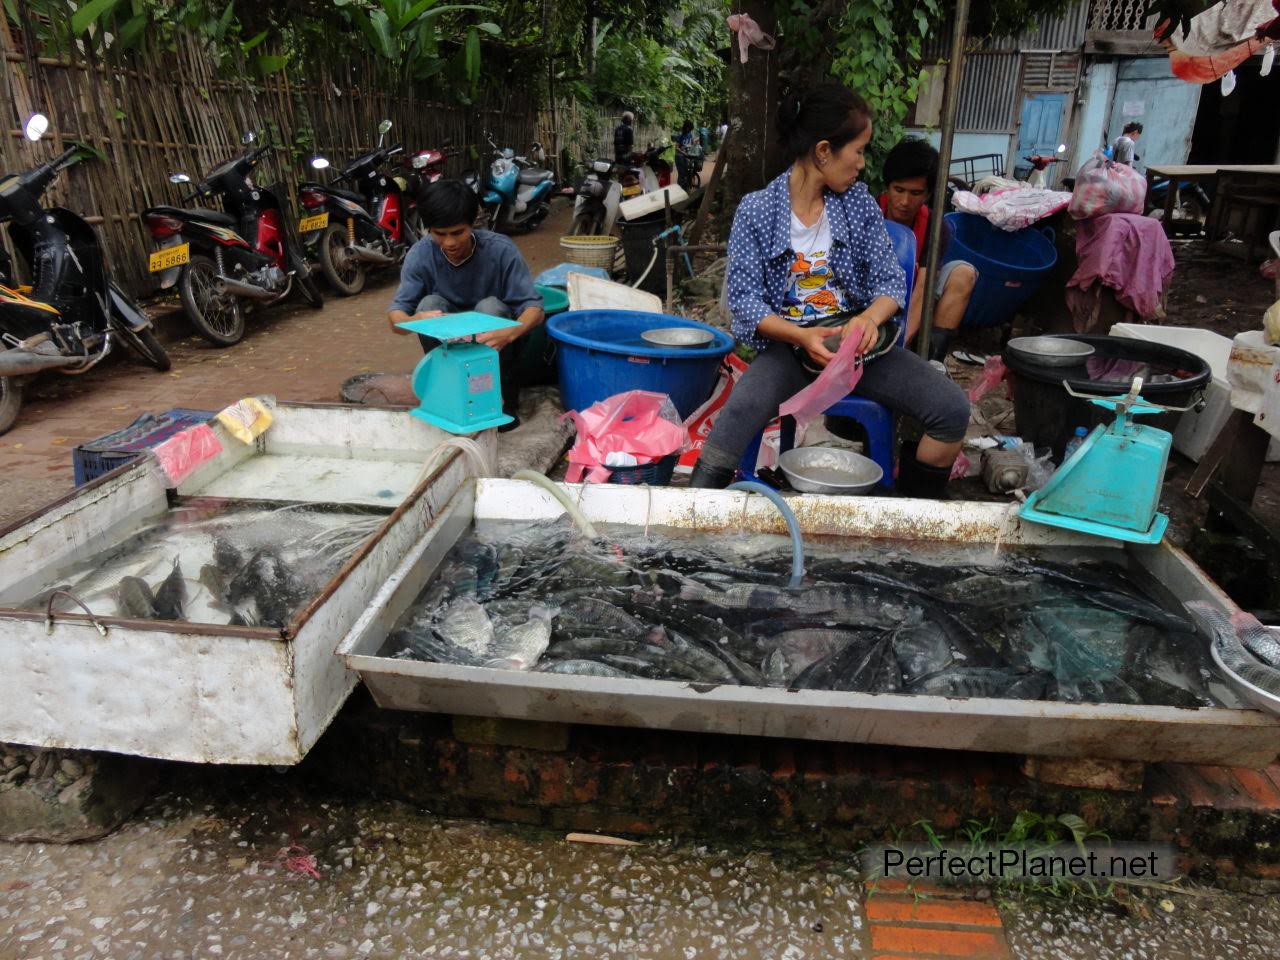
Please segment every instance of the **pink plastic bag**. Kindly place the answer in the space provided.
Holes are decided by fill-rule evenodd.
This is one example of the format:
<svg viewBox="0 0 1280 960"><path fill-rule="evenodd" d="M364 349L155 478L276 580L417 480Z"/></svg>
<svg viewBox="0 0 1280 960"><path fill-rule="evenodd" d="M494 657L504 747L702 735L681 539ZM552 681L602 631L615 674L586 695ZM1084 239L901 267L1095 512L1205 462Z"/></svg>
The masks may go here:
<svg viewBox="0 0 1280 960"><path fill-rule="evenodd" d="M1131 167L1107 159L1101 151L1097 151L1079 170L1068 210L1074 219L1088 219L1105 214L1120 213L1143 214L1146 192L1146 179Z"/></svg>
<svg viewBox="0 0 1280 960"><path fill-rule="evenodd" d="M177 433L152 449L168 477L171 486L176 487L201 464L221 451L223 447L212 429L206 424L200 424Z"/></svg>
<svg viewBox="0 0 1280 960"><path fill-rule="evenodd" d="M1001 356L996 355L987 358L984 364L982 372L967 392L967 398L971 403L975 403L1000 384L1007 377L1007 369Z"/></svg>
<svg viewBox="0 0 1280 960"><path fill-rule="evenodd" d="M688 439L688 433L668 395L647 391L633 390L618 394L596 403L583 412L569 411L561 417L573 419L577 432L577 437L568 457L570 465L565 478L570 482L580 482L585 472L587 482L607 482L613 470L605 462L612 455L615 459L634 460L635 465L648 464L684 449Z"/></svg>
<svg viewBox="0 0 1280 960"><path fill-rule="evenodd" d="M858 339L850 337L843 339L835 356L813 382L785 401L779 408L779 416L792 416L796 421L798 429L803 430L805 425L851 392L861 378L863 366L856 362L858 355Z"/></svg>

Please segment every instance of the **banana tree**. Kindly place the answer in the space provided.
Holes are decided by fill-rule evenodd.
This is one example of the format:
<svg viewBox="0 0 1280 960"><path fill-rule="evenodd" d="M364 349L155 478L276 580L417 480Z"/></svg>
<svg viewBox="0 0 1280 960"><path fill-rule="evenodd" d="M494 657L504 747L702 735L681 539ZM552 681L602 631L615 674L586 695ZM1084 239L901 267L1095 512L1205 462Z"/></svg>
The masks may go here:
<svg viewBox="0 0 1280 960"><path fill-rule="evenodd" d="M428 79L444 71L453 59L473 92L479 80L481 64L481 32L495 37L501 34L501 27L489 21L469 24L448 15L472 12L493 14L494 8L486 5L442 3L438 0L378 0L374 2L358 2L335 0L336 5L344 8L374 53L389 64L398 83L403 86ZM442 47L456 50L452 57L442 55Z"/></svg>

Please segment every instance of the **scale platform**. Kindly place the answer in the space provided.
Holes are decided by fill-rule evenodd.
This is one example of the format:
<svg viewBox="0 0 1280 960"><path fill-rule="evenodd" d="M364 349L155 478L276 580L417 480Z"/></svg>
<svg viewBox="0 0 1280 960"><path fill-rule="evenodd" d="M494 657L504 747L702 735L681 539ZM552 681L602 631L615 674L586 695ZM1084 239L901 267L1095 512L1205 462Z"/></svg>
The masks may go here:
<svg viewBox="0 0 1280 960"><path fill-rule="evenodd" d="M502 411L501 372L498 351L471 339L484 332L519 326L519 322L474 311L401 322L398 327L442 341L426 353L412 374L412 385L420 404L410 414L451 433L468 434L513 422L513 418Z"/></svg>

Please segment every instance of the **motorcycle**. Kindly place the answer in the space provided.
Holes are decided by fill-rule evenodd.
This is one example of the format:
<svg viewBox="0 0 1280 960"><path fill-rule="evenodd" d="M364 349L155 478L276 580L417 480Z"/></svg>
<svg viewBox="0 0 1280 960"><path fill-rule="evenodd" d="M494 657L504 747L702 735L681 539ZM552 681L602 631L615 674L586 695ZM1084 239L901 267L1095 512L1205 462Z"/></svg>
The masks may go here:
<svg viewBox="0 0 1280 960"><path fill-rule="evenodd" d="M1043 155L1035 154L1023 157L1031 166L1028 182L1031 187L1041 188L1047 187L1047 176L1046 172L1049 166L1055 163L1064 162L1066 149L1066 144L1059 144L1055 155Z"/></svg>
<svg viewBox="0 0 1280 960"><path fill-rule="evenodd" d="M0 180L0 221L9 221L9 237L32 271L31 288L19 287L8 255L0 248L0 390L0 434L14 424L21 406L23 378L46 370L79 375L100 363L109 353L116 339L123 341L157 371L169 370L170 359L155 337L149 320L112 279L98 238L92 227L79 215L59 207L45 208L39 198L60 172L82 159L82 147L75 145L50 162ZM25 136L32 142L42 139L50 124L45 116L36 113L25 123Z"/></svg>
<svg viewBox="0 0 1280 960"><path fill-rule="evenodd" d="M632 154L630 161L640 172L641 193L649 193L671 185L676 180L670 156L673 150L669 143L650 144L645 152Z"/></svg>
<svg viewBox="0 0 1280 960"><path fill-rule="evenodd" d="M545 162L545 153L540 144L534 142L530 157L516 156L510 148L501 150L489 136L489 144L496 153L483 184L481 196L483 219L490 230L507 231L519 226L529 230L535 229L550 213L550 200L555 187L555 176L553 172L538 165Z"/></svg>
<svg viewBox="0 0 1280 960"><path fill-rule="evenodd" d="M619 206L624 197L640 195L639 173L635 169L603 159L597 159L585 165L585 172L573 186L574 211L569 235L610 235L618 216Z"/></svg>
<svg viewBox="0 0 1280 960"><path fill-rule="evenodd" d="M379 125L379 148L353 161L330 183L305 182L299 185L299 201L306 213L298 226L308 248L317 252L321 270L332 287L343 295L355 295L364 288L369 269L399 264L418 237L417 231L406 222L406 206L403 189L394 177L388 177L379 168L392 157L404 151L402 146L382 147L382 140L391 127L389 119ZM315 157L311 166L318 171L330 167L328 159ZM357 190L343 190L336 185L349 181Z"/></svg>
<svg viewBox="0 0 1280 960"><path fill-rule="evenodd" d="M249 148L245 153L214 168L181 202L220 196L226 212L202 207L155 206L143 211L142 220L160 246L149 258L149 272L159 273L161 290L177 286L183 306L197 333L217 346L231 346L244 336L243 298L266 306L284 300L296 286L314 309L324 306L322 296L301 254L301 243L293 234L293 222L282 202L283 184L259 187L250 174L272 146L253 147L255 135L246 132L242 142ZM191 177L179 171L168 178L176 185L191 184Z"/></svg>
<svg viewBox="0 0 1280 960"><path fill-rule="evenodd" d="M402 188L406 209L405 220L420 238L424 233L417 205L422 189L444 178L446 160L457 153L452 147L450 141L446 140L439 149L430 148L419 150L402 158L402 172L395 178ZM473 173L468 182L478 194L477 178Z"/></svg>

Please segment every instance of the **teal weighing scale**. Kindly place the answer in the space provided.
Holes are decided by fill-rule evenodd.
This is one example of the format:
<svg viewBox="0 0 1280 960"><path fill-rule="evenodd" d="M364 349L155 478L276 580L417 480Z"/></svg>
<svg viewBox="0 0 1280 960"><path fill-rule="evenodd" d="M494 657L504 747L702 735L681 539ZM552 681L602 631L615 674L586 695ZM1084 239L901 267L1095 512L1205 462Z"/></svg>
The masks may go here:
<svg viewBox="0 0 1280 960"><path fill-rule="evenodd" d="M1168 431L1135 423L1131 417L1191 409L1153 405L1140 398L1143 380L1135 377L1126 396L1103 398L1077 393L1064 383L1069 394L1115 412L1115 419L1108 425L1095 427L1077 451L1060 466L1046 485L1029 496L1020 511L1021 518L1038 523L1133 543L1156 544L1163 538L1168 525L1168 516L1157 511L1172 438Z"/></svg>
<svg viewBox="0 0 1280 960"><path fill-rule="evenodd" d="M516 321L472 311L431 318L407 321L396 325L403 329L440 340L440 345L423 356L412 374L412 387L420 405L410 411L412 415L451 433L468 434L510 423L514 419L502 412L501 379L498 351L474 340L475 335L489 331L518 326Z"/></svg>

